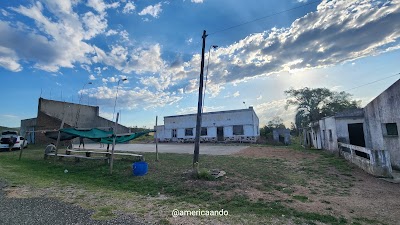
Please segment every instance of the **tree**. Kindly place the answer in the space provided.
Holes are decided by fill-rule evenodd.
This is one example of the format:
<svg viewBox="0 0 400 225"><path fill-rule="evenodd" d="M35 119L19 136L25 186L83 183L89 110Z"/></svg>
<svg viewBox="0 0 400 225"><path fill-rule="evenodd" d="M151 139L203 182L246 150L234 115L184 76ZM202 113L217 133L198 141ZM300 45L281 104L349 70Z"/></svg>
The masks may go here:
<svg viewBox="0 0 400 225"><path fill-rule="evenodd" d="M317 88L313 89L306 87L307 88L297 89L298 90L292 88L284 92L287 96L286 109L291 105L296 106L297 112L295 118L295 124L297 128L303 127L307 126L310 122L319 120L323 117L327 116L331 116L335 114L344 110L350 109L354 109L359 108L360 102L351 99L351 94L344 92L338 92L332 91L326 88Z"/></svg>
<svg viewBox="0 0 400 225"><path fill-rule="evenodd" d="M273 118L271 119L273 120L268 121L267 125L260 129L260 134L264 136L268 136L267 135L272 133L273 129L278 128L286 128L284 124L283 123L283 119L278 116Z"/></svg>

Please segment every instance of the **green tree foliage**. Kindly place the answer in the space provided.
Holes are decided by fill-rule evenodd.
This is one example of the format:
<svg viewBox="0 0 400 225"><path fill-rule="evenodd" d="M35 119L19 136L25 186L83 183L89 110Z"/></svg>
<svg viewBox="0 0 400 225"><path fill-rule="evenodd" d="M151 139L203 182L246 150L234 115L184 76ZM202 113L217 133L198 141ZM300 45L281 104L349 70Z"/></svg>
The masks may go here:
<svg viewBox="0 0 400 225"><path fill-rule="evenodd" d="M296 106L297 112L295 118L295 124L298 128L307 126L311 121L316 121L322 118L327 116L331 116L337 113L348 109L352 109L359 108L360 102L351 99L351 94L344 92L338 92L332 91L326 88L316 88L314 89L306 87L301 89L291 89L284 91L287 96L286 109L291 105Z"/></svg>
<svg viewBox="0 0 400 225"><path fill-rule="evenodd" d="M286 128L284 124L283 123L283 119L278 116L273 118L271 119L273 120L268 121L267 125L260 129L260 134L264 136L268 136L266 135L271 134L273 129L278 128Z"/></svg>

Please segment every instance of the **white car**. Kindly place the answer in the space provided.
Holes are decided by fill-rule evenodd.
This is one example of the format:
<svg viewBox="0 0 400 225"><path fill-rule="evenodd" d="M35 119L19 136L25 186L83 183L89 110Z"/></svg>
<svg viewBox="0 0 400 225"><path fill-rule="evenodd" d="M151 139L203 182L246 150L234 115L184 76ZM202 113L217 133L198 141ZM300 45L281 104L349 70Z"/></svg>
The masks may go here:
<svg viewBox="0 0 400 225"><path fill-rule="evenodd" d="M0 143L0 149L9 149L10 143L12 144L12 148L15 149L19 149L26 148L28 144L26 140L24 142L24 137L13 134L5 134L1 136Z"/></svg>

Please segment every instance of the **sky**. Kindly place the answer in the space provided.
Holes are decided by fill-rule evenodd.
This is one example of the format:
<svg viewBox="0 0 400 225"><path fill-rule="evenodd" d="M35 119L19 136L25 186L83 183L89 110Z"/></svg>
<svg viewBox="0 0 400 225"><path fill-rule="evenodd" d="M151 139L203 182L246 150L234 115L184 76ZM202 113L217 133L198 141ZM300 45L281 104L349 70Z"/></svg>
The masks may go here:
<svg viewBox="0 0 400 225"><path fill-rule="evenodd" d="M115 111L121 113L121 123L127 126L150 127L155 126L155 117L159 116L159 124L163 122L162 117L197 112L197 105L203 29L207 32L205 52L205 74L207 78L204 103L204 112L247 108L253 106L260 120L260 127L276 116L281 117L288 126L294 119L294 108L285 109L286 96L283 91L293 88L309 88L325 87L335 91L347 91L364 106L392 84L399 78L400 36L400 0L324 0L320 1L304 0L272 0L268 1L250 0L169 0L21 0L21 1L0 1L0 79L1 87L0 126L19 127L21 119L37 117L38 97L56 100L100 106L101 116L112 120L117 90L118 94ZM354 88L378 80L382 80L365 86Z"/></svg>

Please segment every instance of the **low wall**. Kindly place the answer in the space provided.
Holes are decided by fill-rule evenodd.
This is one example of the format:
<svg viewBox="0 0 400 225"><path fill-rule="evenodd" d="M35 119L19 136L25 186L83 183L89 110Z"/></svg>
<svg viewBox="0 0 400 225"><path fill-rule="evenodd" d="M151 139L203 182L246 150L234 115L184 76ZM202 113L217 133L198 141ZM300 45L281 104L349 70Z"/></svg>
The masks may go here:
<svg viewBox="0 0 400 225"><path fill-rule="evenodd" d="M388 151L384 150L374 150L358 146L343 143L339 142L338 145L339 149L339 153L347 160L355 164L365 171L375 176L380 177L385 177L392 178L392 169L390 161L390 155Z"/></svg>

